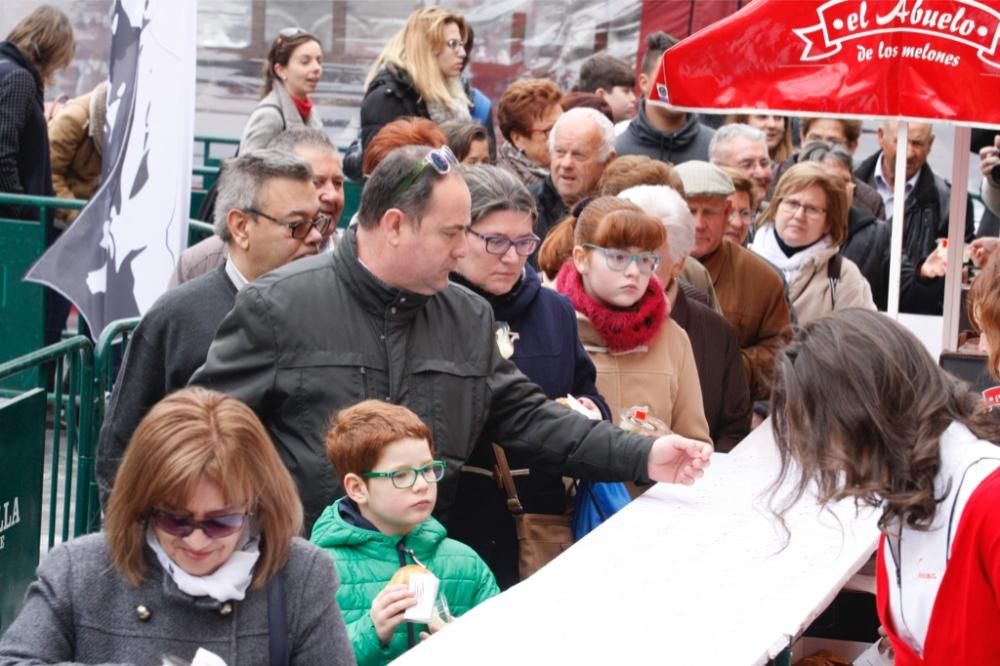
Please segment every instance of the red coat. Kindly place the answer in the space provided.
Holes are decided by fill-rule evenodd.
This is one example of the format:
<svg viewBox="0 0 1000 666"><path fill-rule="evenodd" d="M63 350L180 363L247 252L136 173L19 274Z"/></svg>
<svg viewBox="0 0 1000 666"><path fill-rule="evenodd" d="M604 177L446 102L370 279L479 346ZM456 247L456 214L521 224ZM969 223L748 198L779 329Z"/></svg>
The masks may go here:
<svg viewBox="0 0 1000 666"><path fill-rule="evenodd" d="M877 586L877 606L879 618L891 641L895 652L895 666L936 666L940 665L993 666L1000 664L1000 469L983 481L970 497L962 514L953 544L950 558L938 592L928 628L922 658L900 639L892 625L889 609L889 584L884 557L885 535L881 538L878 551Z"/></svg>

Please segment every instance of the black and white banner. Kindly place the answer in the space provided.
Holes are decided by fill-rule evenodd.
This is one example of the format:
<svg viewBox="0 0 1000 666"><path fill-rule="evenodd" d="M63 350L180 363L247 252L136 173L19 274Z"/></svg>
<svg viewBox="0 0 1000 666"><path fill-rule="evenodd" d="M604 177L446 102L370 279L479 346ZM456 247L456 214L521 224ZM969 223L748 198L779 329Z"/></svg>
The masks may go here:
<svg viewBox="0 0 1000 666"><path fill-rule="evenodd" d="M26 274L25 279L52 287L76 305L96 338L109 322L143 314L163 292L181 250L186 246L193 140L196 52L196 4L194 0L116 0L111 26L112 38L106 137L101 187L69 228Z"/></svg>

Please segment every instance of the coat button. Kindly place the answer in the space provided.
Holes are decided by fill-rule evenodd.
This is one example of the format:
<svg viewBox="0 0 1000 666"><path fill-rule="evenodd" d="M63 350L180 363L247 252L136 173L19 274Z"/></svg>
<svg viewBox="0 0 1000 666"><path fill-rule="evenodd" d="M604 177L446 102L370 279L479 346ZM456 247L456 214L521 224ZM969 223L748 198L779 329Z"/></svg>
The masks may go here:
<svg viewBox="0 0 1000 666"><path fill-rule="evenodd" d="M144 605L139 605L136 609L137 617L138 615L139 620L144 622L149 620L151 617L151 611Z"/></svg>
<svg viewBox="0 0 1000 666"><path fill-rule="evenodd" d="M227 616L231 614L233 610L231 603L227 602L220 606L219 610L219 614L223 616Z"/></svg>

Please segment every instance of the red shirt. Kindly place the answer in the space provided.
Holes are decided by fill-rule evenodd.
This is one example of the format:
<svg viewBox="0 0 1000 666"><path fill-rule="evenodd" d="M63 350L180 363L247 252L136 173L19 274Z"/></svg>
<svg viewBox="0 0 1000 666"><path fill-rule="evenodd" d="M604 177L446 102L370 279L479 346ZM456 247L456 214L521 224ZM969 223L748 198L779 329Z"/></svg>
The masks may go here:
<svg viewBox="0 0 1000 666"><path fill-rule="evenodd" d="M893 627L888 606L889 584L884 557L884 534L881 539L878 550L877 585L877 606L879 618L895 650L895 666L993 666L1000 665L1000 469L985 479L972 494L963 512L955 535L950 558L935 601L924 643L923 658L917 655L897 634Z"/></svg>

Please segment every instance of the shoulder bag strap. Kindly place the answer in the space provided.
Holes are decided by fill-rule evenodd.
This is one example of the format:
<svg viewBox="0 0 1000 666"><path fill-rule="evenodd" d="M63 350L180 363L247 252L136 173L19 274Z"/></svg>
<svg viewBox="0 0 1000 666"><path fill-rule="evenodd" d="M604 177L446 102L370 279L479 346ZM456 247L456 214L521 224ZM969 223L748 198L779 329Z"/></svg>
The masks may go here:
<svg viewBox="0 0 1000 666"><path fill-rule="evenodd" d="M830 284L831 298L832 305L835 306L835 302L837 287L841 277L842 265L843 257L838 253L832 256L828 263L827 276Z"/></svg>
<svg viewBox="0 0 1000 666"><path fill-rule="evenodd" d="M497 463L496 468L497 477L500 481L507 495L507 507L514 515L524 513L524 509L517 495L516 489L506 456L505 452L502 447L494 443L493 448Z"/></svg>
<svg viewBox="0 0 1000 666"><path fill-rule="evenodd" d="M270 666L289 666L290 660L288 641L288 633L284 583L284 572L278 572L271 580L268 585L268 614Z"/></svg>

